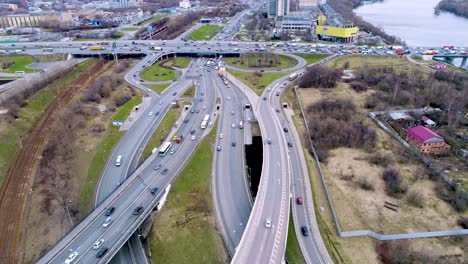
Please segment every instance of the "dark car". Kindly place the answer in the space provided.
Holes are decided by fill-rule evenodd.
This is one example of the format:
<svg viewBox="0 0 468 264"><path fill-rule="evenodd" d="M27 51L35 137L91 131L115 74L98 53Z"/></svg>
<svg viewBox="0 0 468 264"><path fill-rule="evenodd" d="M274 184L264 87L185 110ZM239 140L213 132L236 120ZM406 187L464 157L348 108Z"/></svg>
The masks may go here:
<svg viewBox="0 0 468 264"><path fill-rule="evenodd" d="M115 207L111 207L107 209L105 213L105 216L109 216L112 215L115 210Z"/></svg>
<svg viewBox="0 0 468 264"><path fill-rule="evenodd" d="M151 189L150 192L152 195L156 195L154 194L159 190L157 189L159 188L155 187Z"/></svg>
<svg viewBox="0 0 468 264"><path fill-rule="evenodd" d="M182 122L187 123L188 123L188 119L186 119Z"/></svg>
<svg viewBox="0 0 468 264"><path fill-rule="evenodd" d="M158 111L156 112L155 113L154 115L156 116L159 115L160 112Z"/></svg>
<svg viewBox="0 0 468 264"><path fill-rule="evenodd" d="M97 258L101 258L108 252L108 248L106 247L104 247L100 249L96 255Z"/></svg>
<svg viewBox="0 0 468 264"><path fill-rule="evenodd" d="M194 134L195 132L194 128L193 130L190 131L190 134Z"/></svg>
<svg viewBox="0 0 468 264"><path fill-rule="evenodd" d="M288 142L288 147L293 147L292 143L290 142Z"/></svg>
<svg viewBox="0 0 468 264"><path fill-rule="evenodd" d="M142 206L140 206L136 208L135 209L133 213L133 215L137 215L141 214L144 210Z"/></svg>
<svg viewBox="0 0 468 264"><path fill-rule="evenodd" d="M167 168L163 170L161 174L164 175L167 173L168 169Z"/></svg>
<svg viewBox="0 0 468 264"><path fill-rule="evenodd" d="M236 146L236 142L233 141L232 144L232 146Z"/></svg>
<svg viewBox="0 0 468 264"><path fill-rule="evenodd" d="M171 95L175 96L177 93L178 92L175 92Z"/></svg>
<svg viewBox="0 0 468 264"><path fill-rule="evenodd" d="M283 128L284 132L288 132L288 128L286 127Z"/></svg>
<svg viewBox="0 0 468 264"><path fill-rule="evenodd" d="M308 236L309 234L308 228L306 226L302 226L301 229L303 236Z"/></svg>

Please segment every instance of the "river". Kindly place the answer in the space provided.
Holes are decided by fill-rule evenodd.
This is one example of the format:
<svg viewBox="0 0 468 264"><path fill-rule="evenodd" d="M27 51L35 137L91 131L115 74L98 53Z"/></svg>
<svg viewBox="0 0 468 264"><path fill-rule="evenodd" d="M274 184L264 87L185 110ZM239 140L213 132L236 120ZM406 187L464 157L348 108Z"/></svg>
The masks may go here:
<svg viewBox="0 0 468 264"><path fill-rule="evenodd" d="M382 28L386 33L400 38L406 42L409 46L432 47L436 47L446 45L450 45L468 47L468 19L446 12L441 12L439 16L434 14L434 7L438 4L439 0L385 0L382 2L377 2L363 5L354 10L357 15L361 16L364 20Z"/></svg>

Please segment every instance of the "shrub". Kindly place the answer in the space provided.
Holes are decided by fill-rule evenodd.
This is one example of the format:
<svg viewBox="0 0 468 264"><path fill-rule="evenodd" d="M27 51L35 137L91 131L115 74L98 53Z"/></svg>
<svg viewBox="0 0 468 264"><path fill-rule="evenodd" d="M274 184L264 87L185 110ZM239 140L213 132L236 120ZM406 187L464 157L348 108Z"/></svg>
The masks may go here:
<svg viewBox="0 0 468 264"><path fill-rule="evenodd" d="M407 202L411 205L415 207L422 208L424 205L424 200L425 198L421 191L416 189L413 189L408 193L407 198Z"/></svg>
<svg viewBox="0 0 468 264"><path fill-rule="evenodd" d="M356 112L356 105L349 99L345 99L339 98L335 100L329 100L323 99L309 106L307 110L309 114L318 116L320 119L331 118L338 120L348 121L352 119Z"/></svg>
<svg viewBox="0 0 468 264"><path fill-rule="evenodd" d="M299 86L303 88L313 87L332 88L336 87L336 82L340 79L342 75L342 70L332 69L322 65L314 65L309 67L308 67L305 73L299 80Z"/></svg>
<svg viewBox="0 0 468 264"><path fill-rule="evenodd" d="M350 83L351 88L357 92L360 92L367 91L368 88L367 85L364 84L360 82L358 82L354 81Z"/></svg>
<svg viewBox="0 0 468 264"><path fill-rule="evenodd" d="M316 149L316 151L317 157L320 162L325 163L328 157L328 155L327 151L322 150L320 149Z"/></svg>
<svg viewBox="0 0 468 264"><path fill-rule="evenodd" d="M459 225L466 229L468 229L468 217L465 217L460 219L459 218L458 223Z"/></svg>
<svg viewBox="0 0 468 264"><path fill-rule="evenodd" d="M131 96L126 94L127 95L123 95L115 99L114 102L116 106L116 107L120 107L121 106L127 102L131 99Z"/></svg>
<svg viewBox="0 0 468 264"><path fill-rule="evenodd" d="M401 264L412 263L410 247L409 246L409 242L405 240L393 240L391 241L381 241L377 242L376 247L376 251L383 264Z"/></svg>
<svg viewBox="0 0 468 264"><path fill-rule="evenodd" d="M374 183L371 181L366 177L362 177L358 178L357 182L359 186L360 187L365 190L374 190Z"/></svg>
<svg viewBox="0 0 468 264"><path fill-rule="evenodd" d="M386 189L386 190L389 195L396 196L405 192L405 188L403 185L403 181L402 177L400 173L397 169L393 168L389 168L383 171L383 179L385 183Z"/></svg>
<svg viewBox="0 0 468 264"><path fill-rule="evenodd" d="M369 156L369 162L372 164L384 167L388 167L390 165L394 164L394 162L393 158L389 155L382 153L378 152Z"/></svg>

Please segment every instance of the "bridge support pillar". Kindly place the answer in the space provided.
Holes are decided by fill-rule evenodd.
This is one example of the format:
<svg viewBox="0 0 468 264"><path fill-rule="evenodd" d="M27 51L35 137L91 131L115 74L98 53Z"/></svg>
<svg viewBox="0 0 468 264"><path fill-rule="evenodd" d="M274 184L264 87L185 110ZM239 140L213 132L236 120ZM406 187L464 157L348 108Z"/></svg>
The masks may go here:
<svg viewBox="0 0 468 264"><path fill-rule="evenodd" d="M462 60L460 68L463 69L464 69L468 68L467 62L468 58L466 57L465 56Z"/></svg>

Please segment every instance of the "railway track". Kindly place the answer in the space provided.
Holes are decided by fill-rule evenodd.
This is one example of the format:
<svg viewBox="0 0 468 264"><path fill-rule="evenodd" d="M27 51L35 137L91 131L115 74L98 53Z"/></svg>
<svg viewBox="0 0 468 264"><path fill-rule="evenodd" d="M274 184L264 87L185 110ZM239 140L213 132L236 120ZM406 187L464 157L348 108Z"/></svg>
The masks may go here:
<svg viewBox="0 0 468 264"><path fill-rule="evenodd" d="M23 140L21 149L19 150L0 190L0 264L13 264L20 263L22 252L19 252L19 246L21 235L21 226L23 222L24 212L28 194L28 183L31 179L38 159L42 151L45 140L48 134L48 130L54 119L53 117L54 113L69 102L76 92L75 86L79 87L86 83L89 77L98 75L107 69L106 65L108 61L99 61L87 72L82 74L65 89L57 95L42 117L33 127L33 128Z"/></svg>

